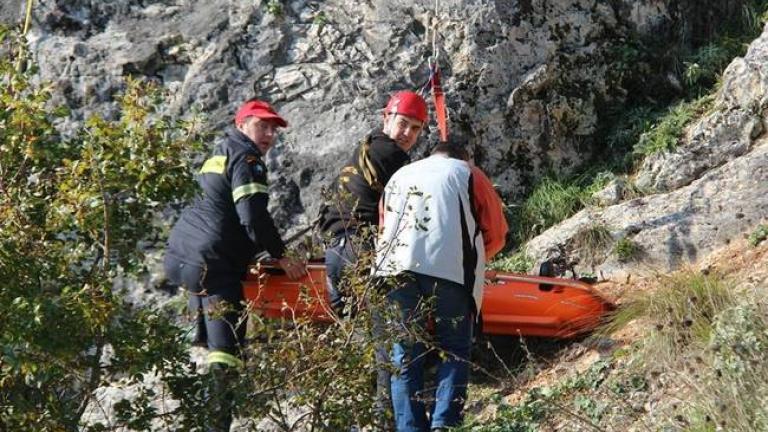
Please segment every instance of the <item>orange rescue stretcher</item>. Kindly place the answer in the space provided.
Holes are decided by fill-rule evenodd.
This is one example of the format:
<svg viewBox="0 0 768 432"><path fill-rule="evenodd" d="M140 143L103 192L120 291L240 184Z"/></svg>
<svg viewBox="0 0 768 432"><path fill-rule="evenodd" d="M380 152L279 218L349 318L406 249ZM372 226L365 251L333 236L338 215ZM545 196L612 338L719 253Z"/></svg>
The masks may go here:
<svg viewBox="0 0 768 432"><path fill-rule="evenodd" d="M604 321L605 314L615 309L614 305L603 297L587 283L571 279L517 274L505 272L487 271L480 317L481 333L489 335L512 335L560 338L569 338L591 331ZM307 274L299 280L290 280L274 262L267 260L251 267L243 283L244 295L253 312L272 318L308 317L317 322L332 322L332 314L327 297L325 267L321 261L310 262L307 267Z"/></svg>

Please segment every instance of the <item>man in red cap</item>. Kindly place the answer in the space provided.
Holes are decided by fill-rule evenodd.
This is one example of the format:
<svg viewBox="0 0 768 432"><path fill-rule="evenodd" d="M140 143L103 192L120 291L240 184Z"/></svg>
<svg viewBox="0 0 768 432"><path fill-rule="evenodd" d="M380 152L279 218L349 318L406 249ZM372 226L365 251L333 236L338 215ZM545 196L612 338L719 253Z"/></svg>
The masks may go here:
<svg viewBox="0 0 768 432"><path fill-rule="evenodd" d="M216 418L210 430L229 430L231 419L231 398L226 396L227 380L242 363L241 352L245 339L246 317L244 313L241 281L251 260L258 252L266 250L279 264L289 277L298 279L305 271L304 264L286 255L286 248L267 209L268 201L267 168L262 158L275 142L279 128L287 126L287 122L266 102L253 99L244 103L236 113L234 124L214 146L213 153L204 163L197 178L202 192L195 202L185 208L170 234L164 261L166 275L170 281L186 288L190 294L190 307L194 313L204 312L198 326L198 336L209 348L208 360L216 385L210 406Z"/></svg>
<svg viewBox="0 0 768 432"><path fill-rule="evenodd" d="M342 275L345 269L356 264L361 254L373 250L374 233L379 221L378 203L385 185L395 172L410 161L408 153L415 145L421 132L428 120L427 104L419 94L409 91L399 91L392 95L384 109L382 127L374 130L359 143L331 187L331 197L322 208L319 229L330 241L325 253L328 292L331 305L340 317L347 313L342 295L344 291ZM377 383L381 409L388 409L389 374L385 368L380 368ZM377 352L377 359L382 365L389 362L387 352Z"/></svg>

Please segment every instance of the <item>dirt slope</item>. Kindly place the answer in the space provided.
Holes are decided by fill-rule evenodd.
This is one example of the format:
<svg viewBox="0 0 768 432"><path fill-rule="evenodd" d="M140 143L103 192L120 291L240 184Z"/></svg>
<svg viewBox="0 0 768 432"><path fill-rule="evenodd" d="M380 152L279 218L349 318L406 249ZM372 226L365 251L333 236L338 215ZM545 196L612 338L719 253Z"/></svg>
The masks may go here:
<svg viewBox="0 0 768 432"><path fill-rule="evenodd" d="M620 330L604 337L590 337L580 340L560 343L529 341L531 345L516 354L523 359L516 365L520 368L509 372L508 379L475 384L471 389L469 408L475 426L470 430L516 430L500 421L499 407L521 406L527 403L529 392L542 389L571 388L573 382L594 372L595 365L617 358L617 352L628 349L649 335L649 323L634 321ZM735 241L711 254L695 265L680 271L720 275L735 292L757 292L760 299L768 289L768 241L764 241L756 247L750 246L746 238ZM649 386L637 394L627 394L623 400L609 400L601 409L608 413L616 410L611 404L627 404L621 408L635 412L623 420L627 430L648 430L658 426L656 417L675 410L684 398L685 389L677 383L666 388L649 377ZM600 425L590 423L589 417L568 408L578 396L579 389L575 389L556 412L538 425L536 430L619 430L613 420ZM602 282L596 286L598 290L616 301L619 305L633 293L656 290L660 285L660 280L670 275L650 274L642 277L631 277L627 280ZM515 342L513 340L496 341L498 358L510 361L509 348L505 350L503 345ZM497 364L489 367L501 376L508 372ZM604 373L621 373L621 366L610 366L613 371ZM692 374L690 384L694 386L697 375Z"/></svg>

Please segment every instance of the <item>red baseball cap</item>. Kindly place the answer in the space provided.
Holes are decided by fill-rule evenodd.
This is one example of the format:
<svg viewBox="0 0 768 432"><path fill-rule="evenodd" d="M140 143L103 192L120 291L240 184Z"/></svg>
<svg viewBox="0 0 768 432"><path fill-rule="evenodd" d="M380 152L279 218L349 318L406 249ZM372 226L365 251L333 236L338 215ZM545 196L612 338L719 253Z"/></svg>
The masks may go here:
<svg viewBox="0 0 768 432"><path fill-rule="evenodd" d="M260 119L269 120L271 119L276 121L279 126L283 127L287 127L287 122L266 102L254 99L251 99L243 104L238 110L235 116L235 124L239 125L248 117L253 116Z"/></svg>

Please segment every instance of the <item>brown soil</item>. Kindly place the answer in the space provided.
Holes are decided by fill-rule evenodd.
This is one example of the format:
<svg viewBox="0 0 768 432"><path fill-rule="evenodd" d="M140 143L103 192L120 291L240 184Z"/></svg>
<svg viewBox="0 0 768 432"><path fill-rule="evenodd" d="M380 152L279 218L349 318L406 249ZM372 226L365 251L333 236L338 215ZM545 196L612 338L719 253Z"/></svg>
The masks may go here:
<svg viewBox="0 0 768 432"><path fill-rule="evenodd" d="M597 360L603 356L610 355L612 351L641 339L646 332L645 326L641 323L633 322L606 338L596 338L583 340L561 346L553 353L535 353L542 357L536 361L539 363L528 367L529 374L519 373L512 384L486 386L480 385L474 390L484 394L502 392L504 403L512 405L519 403L528 391L533 388L553 385L565 376L584 372ZM684 270L693 270L708 273L715 272L732 281L734 289L768 290L768 240L753 248L742 238L711 254L696 264ZM658 276L647 276L643 277L632 277L622 281L605 281L594 286L597 290L620 305L624 299L633 292L651 290L658 286ZM493 419L497 405L480 407L476 406L472 410L480 421Z"/></svg>

